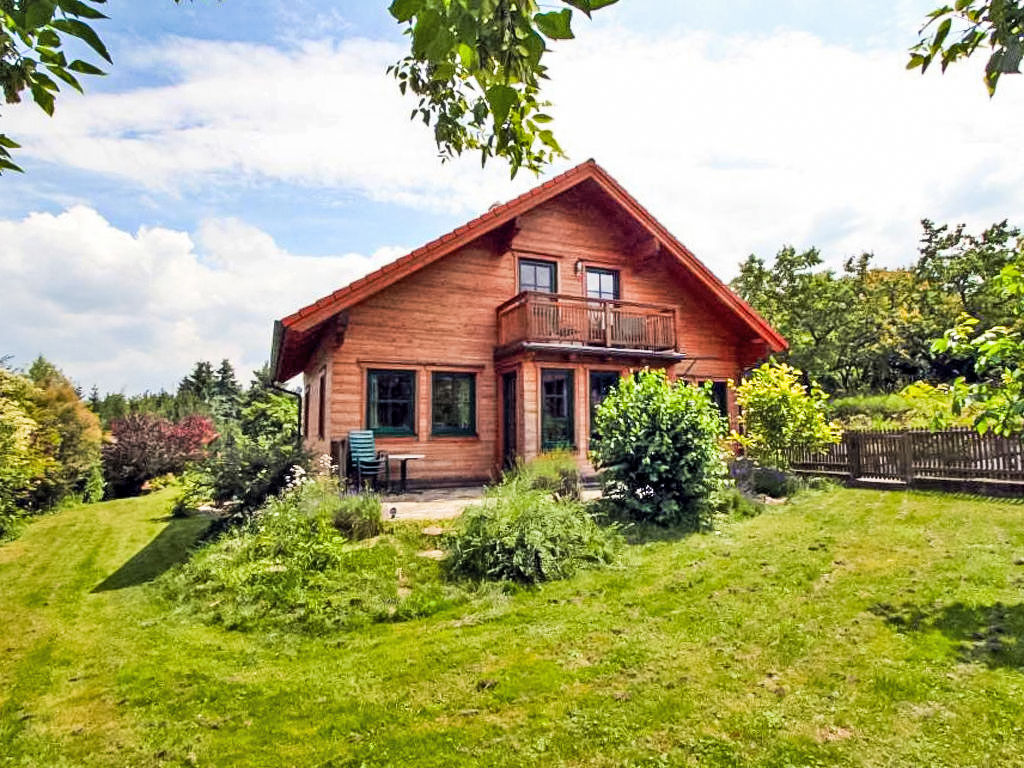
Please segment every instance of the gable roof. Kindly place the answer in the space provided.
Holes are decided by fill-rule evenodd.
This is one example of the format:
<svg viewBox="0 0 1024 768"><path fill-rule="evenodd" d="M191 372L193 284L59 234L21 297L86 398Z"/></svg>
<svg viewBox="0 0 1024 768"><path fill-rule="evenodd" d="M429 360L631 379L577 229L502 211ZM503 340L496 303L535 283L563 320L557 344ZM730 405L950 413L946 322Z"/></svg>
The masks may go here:
<svg viewBox="0 0 1024 768"><path fill-rule="evenodd" d="M315 331L331 318L417 271L587 180L591 180L626 211L709 292L736 315L772 351L782 351L788 346L786 340L751 307L716 276L684 245L595 161L590 159L507 202L494 206L481 215L369 274L300 309L275 323L271 365L276 381L287 380L302 370L315 342Z"/></svg>

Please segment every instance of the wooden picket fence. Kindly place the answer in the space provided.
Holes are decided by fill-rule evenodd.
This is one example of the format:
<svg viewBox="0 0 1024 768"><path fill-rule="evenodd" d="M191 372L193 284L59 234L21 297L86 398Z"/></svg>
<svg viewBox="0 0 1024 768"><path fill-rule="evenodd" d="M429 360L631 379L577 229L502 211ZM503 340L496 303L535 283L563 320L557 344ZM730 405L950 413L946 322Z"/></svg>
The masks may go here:
<svg viewBox="0 0 1024 768"><path fill-rule="evenodd" d="M842 441L821 454L802 453L792 457L791 464L796 471L841 476L854 481L894 482L909 485L945 483L955 486L959 483L996 481L1005 484L1024 483L1024 442L1018 437L1002 437L990 434L981 435L971 428L955 428L936 432L920 429L885 431L851 431L844 434Z"/></svg>

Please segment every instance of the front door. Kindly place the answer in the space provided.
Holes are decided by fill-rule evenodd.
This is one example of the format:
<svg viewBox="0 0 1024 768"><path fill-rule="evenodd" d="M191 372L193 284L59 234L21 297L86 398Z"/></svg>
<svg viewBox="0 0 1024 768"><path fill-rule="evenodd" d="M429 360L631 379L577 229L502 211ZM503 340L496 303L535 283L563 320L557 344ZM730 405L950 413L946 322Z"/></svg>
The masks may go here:
<svg viewBox="0 0 1024 768"><path fill-rule="evenodd" d="M502 375L503 427L503 461L505 468L514 467L517 457L517 413L516 409L517 389L517 373L513 371Z"/></svg>

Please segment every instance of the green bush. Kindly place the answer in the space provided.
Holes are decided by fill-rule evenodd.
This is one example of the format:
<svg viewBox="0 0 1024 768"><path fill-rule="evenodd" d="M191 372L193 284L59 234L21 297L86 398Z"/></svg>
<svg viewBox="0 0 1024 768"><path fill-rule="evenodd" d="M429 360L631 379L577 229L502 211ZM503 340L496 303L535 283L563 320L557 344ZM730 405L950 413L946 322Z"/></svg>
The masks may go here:
<svg viewBox="0 0 1024 768"><path fill-rule="evenodd" d="M377 495L369 493L354 495L335 496L331 503L333 524L337 530L347 537L356 540L367 539L381 534L383 530L382 508L380 499Z"/></svg>
<svg viewBox="0 0 1024 768"><path fill-rule="evenodd" d="M663 371L645 370L636 376L624 378L597 409L595 425L600 436L592 445L592 458L601 471L600 476L605 495L616 501L630 519L698 529L708 525L717 502L716 497L724 488L725 468L721 443L726 425L711 399L707 389L682 383L671 383Z"/></svg>
<svg viewBox="0 0 1024 768"><path fill-rule="evenodd" d="M831 403L831 415L842 422L846 428L863 430L892 429L944 429L957 426L973 426L975 420L981 411L976 404L968 404L955 413L953 392L948 385L934 386L926 382L916 382L906 387L898 394L852 396L838 399Z"/></svg>
<svg viewBox="0 0 1024 768"><path fill-rule="evenodd" d="M554 450L539 455L528 462L519 466L516 471L528 480L530 487L537 490L546 490L560 498L578 500L582 499L582 476L573 453L567 450Z"/></svg>
<svg viewBox="0 0 1024 768"><path fill-rule="evenodd" d="M740 431L731 435L744 449L747 455L760 465L786 469L794 453L803 452L817 453L840 441L842 432L840 425L827 421L827 396L815 383L806 388L801 380L802 373L788 364L764 363L736 388L736 399L740 409Z"/></svg>
<svg viewBox="0 0 1024 768"><path fill-rule="evenodd" d="M581 503L567 499L556 499L547 491L531 487L529 478L513 475L489 492L484 503L466 508L448 544L450 549L446 562L449 572L458 577L533 584L568 577L581 568L608 564L614 560L622 539L616 528L601 528Z"/></svg>
<svg viewBox="0 0 1024 768"><path fill-rule="evenodd" d="M234 510L228 524L240 524L267 500L284 488L294 467L309 469L310 457L299 443L297 420L298 411L295 399L257 381L246 394L238 421L223 423L220 437L213 443L211 454L187 475L176 508L176 514L186 513L202 502L227 505Z"/></svg>

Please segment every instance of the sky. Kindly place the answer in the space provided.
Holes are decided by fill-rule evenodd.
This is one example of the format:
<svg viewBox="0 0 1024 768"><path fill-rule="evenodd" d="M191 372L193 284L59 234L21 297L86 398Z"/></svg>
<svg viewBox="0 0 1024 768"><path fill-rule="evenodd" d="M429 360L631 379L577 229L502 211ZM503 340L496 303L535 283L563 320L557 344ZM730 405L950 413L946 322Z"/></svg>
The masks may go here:
<svg viewBox="0 0 1024 768"><path fill-rule="evenodd" d="M482 169L476 156L441 164L428 129L408 119L410 106L384 71L405 51L406 41L381 0L330 2L323 0L108 0L108 20L96 25L115 59L107 77L87 79L85 96L62 92L52 119L29 102L0 109L0 129L24 145L15 158L27 173L0 176L0 356L21 367L43 353L85 389L131 393L174 387L197 359L230 359L245 377L269 357L272 322L586 158L595 158L725 281L751 252L768 259L785 245L819 248L830 266L867 251L883 266L909 264L915 257L922 218L980 228L1003 219L1024 225L1024 155L1019 151L1024 115L1024 78L1003 78L996 98L989 99L981 80L984 58L925 76L905 70L907 53L933 0L624 0L574 24L577 38L553 45L545 94L553 103L554 130L568 156L538 178L525 171L513 180L500 162Z"/></svg>

